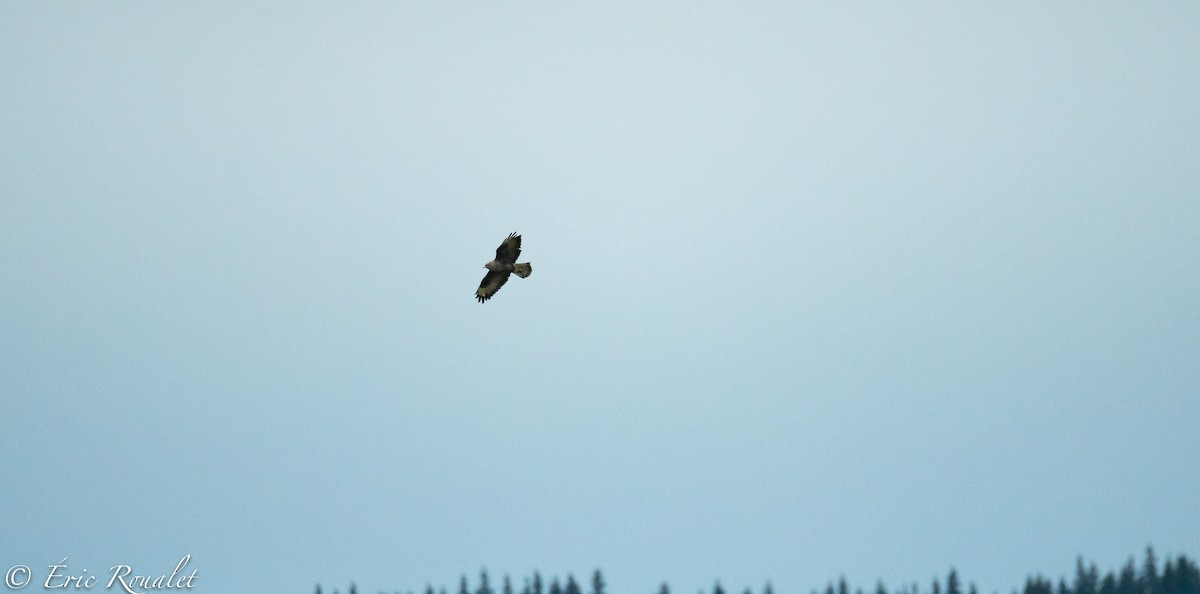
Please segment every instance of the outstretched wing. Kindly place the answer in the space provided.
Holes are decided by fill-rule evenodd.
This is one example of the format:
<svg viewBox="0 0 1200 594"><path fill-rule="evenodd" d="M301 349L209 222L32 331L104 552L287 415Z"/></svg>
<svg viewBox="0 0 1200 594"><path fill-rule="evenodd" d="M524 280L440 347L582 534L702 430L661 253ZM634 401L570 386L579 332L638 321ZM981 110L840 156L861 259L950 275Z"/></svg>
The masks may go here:
<svg viewBox="0 0 1200 594"><path fill-rule="evenodd" d="M482 303L491 298L507 281L510 275L510 272L501 272L489 271L482 280L479 287L476 292L476 297L479 302Z"/></svg>
<svg viewBox="0 0 1200 594"><path fill-rule="evenodd" d="M521 236L514 232L509 235L496 250L495 261L512 264L516 262L521 250Z"/></svg>

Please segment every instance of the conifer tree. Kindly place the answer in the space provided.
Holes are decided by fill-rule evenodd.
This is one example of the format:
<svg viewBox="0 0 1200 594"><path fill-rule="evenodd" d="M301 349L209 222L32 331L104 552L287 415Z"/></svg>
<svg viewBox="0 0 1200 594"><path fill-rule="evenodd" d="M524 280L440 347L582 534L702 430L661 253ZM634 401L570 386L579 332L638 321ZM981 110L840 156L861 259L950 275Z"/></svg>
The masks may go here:
<svg viewBox="0 0 1200 594"><path fill-rule="evenodd" d="M1159 584L1159 580L1156 557L1154 552L1152 546L1147 546L1145 559L1143 563L1143 569L1140 578L1142 594L1158 594Z"/></svg>
<svg viewBox="0 0 1200 594"><path fill-rule="evenodd" d="M1112 572L1108 572L1100 582L1098 593L1100 594L1117 594L1117 580L1115 576Z"/></svg>
<svg viewBox="0 0 1200 594"><path fill-rule="evenodd" d="M1117 583L1117 594L1139 594L1139 587L1134 558L1130 557L1125 565L1120 572Z"/></svg>
<svg viewBox="0 0 1200 594"><path fill-rule="evenodd" d="M670 589L667 582L663 581L660 585L659 594L670 594Z"/></svg>
<svg viewBox="0 0 1200 594"><path fill-rule="evenodd" d="M1180 555L1176 562L1177 582L1177 586L1180 592L1187 594L1200 594L1200 571L1194 561L1188 560L1185 556Z"/></svg>
<svg viewBox="0 0 1200 594"><path fill-rule="evenodd" d="M960 587L958 575L956 570L952 567L947 577L946 590L946 594L962 594Z"/></svg>
<svg viewBox="0 0 1200 594"><path fill-rule="evenodd" d="M1163 594L1178 594L1177 589L1177 579L1175 565L1172 559L1168 557L1165 561L1160 580L1160 584L1159 591Z"/></svg>
<svg viewBox="0 0 1200 594"><path fill-rule="evenodd" d="M601 571L598 567L594 572L592 579L592 594L606 594L605 589L606 584L602 575Z"/></svg>
<svg viewBox="0 0 1200 594"><path fill-rule="evenodd" d="M480 574L480 584L475 594L494 594L494 593L489 584L488 574L486 568L482 568Z"/></svg>
<svg viewBox="0 0 1200 594"><path fill-rule="evenodd" d="M1089 567L1085 566L1082 556L1076 558L1076 574L1073 591L1073 594L1098 594L1098 572L1094 563Z"/></svg>
<svg viewBox="0 0 1200 594"><path fill-rule="evenodd" d="M1189 560L1181 554L1176 564L1177 582L1178 593L1183 594L1200 594L1200 569L1195 562Z"/></svg>
<svg viewBox="0 0 1200 594"><path fill-rule="evenodd" d="M1054 587L1050 581L1039 575L1039 576L1027 578L1025 589L1025 594L1055 594Z"/></svg>
<svg viewBox="0 0 1200 594"><path fill-rule="evenodd" d="M582 594L582 590L576 581L571 573L568 573L567 579L567 583L563 594Z"/></svg>

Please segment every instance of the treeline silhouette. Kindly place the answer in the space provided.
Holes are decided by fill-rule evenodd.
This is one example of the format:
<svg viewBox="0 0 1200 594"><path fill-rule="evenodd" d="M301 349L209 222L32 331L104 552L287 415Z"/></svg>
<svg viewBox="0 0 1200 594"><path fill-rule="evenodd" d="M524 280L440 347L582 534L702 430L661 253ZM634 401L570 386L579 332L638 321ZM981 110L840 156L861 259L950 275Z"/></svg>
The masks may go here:
<svg viewBox="0 0 1200 594"><path fill-rule="evenodd" d="M1064 576L1054 580L1040 574L1027 577L1022 589L1013 588L1012 594L1200 594L1200 571L1196 562L1183 555L1159 563L1152 547L1147 547L1143 561L1138 565L1132 556L1121 569L1101 575L1095 563L1085 564L1082 557L1077 557L1074 577L1069 581ZM595 569L586 593L572 574L568 573L564 582L555 576L547 583L538 571L523 579L520 589L516 589L508 575L504 575L499 591L492 586L485 568L480 574L477 584L472 589L465 574L461 576L456 594L609 594L601 570ZM980 594L974 583L965 585L953 567L944 579L934 578L926 589L916 582L889 590L882 582L876 584L869 594ZM828 582L823 591L814 588L810 594L867 594L860 586L852 591L845 578ZM423 594L450 594L444 585L437 590L429 583ZM711 594L730 594L718 580L712 587ZM669 585L663 581L654 594L672 594ZM768 581L762 589L761 594L776 594ZM355 584L351 582L345 594L359 594ZM748 586L740 594L756 594ZM318 583L314 594L325 594ZM331 594L342 594L336 588ZM702 588L697 594L706 594Z"/></svg>

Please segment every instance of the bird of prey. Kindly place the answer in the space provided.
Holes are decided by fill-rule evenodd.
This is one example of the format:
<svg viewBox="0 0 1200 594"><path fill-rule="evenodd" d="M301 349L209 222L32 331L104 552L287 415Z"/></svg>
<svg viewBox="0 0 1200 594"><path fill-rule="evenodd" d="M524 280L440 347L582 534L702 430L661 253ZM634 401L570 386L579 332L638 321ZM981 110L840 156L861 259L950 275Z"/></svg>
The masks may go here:
<svg viewBox="0 0 1200 594"><path fill-rule="evenodd" d="M521 236L511 232L496 250L495 259L483 265L489 271L482 280L476 292L476 297L480 304L491 298L507 281L511 272L522 278L528 277L532 271L531 263L515 263L521 251Z"/></svg>

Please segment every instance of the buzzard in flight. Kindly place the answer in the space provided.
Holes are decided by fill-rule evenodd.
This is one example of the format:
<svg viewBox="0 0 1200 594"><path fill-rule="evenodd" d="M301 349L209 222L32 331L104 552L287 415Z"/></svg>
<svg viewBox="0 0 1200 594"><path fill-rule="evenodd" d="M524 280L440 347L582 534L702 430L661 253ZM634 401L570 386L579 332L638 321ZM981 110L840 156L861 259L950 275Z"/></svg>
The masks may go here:
<svg viewBox="0 0 1200 594"><path fill-rule="evenodd" d="M515 233L511 233L496 250L495 259L483 265L489 271L482 280L476 292L476 298L481 303L491 298L507 281L512 272L522 278L528 277L532 271L531 263L515 263L521 251L521 236Z"/></svg>

